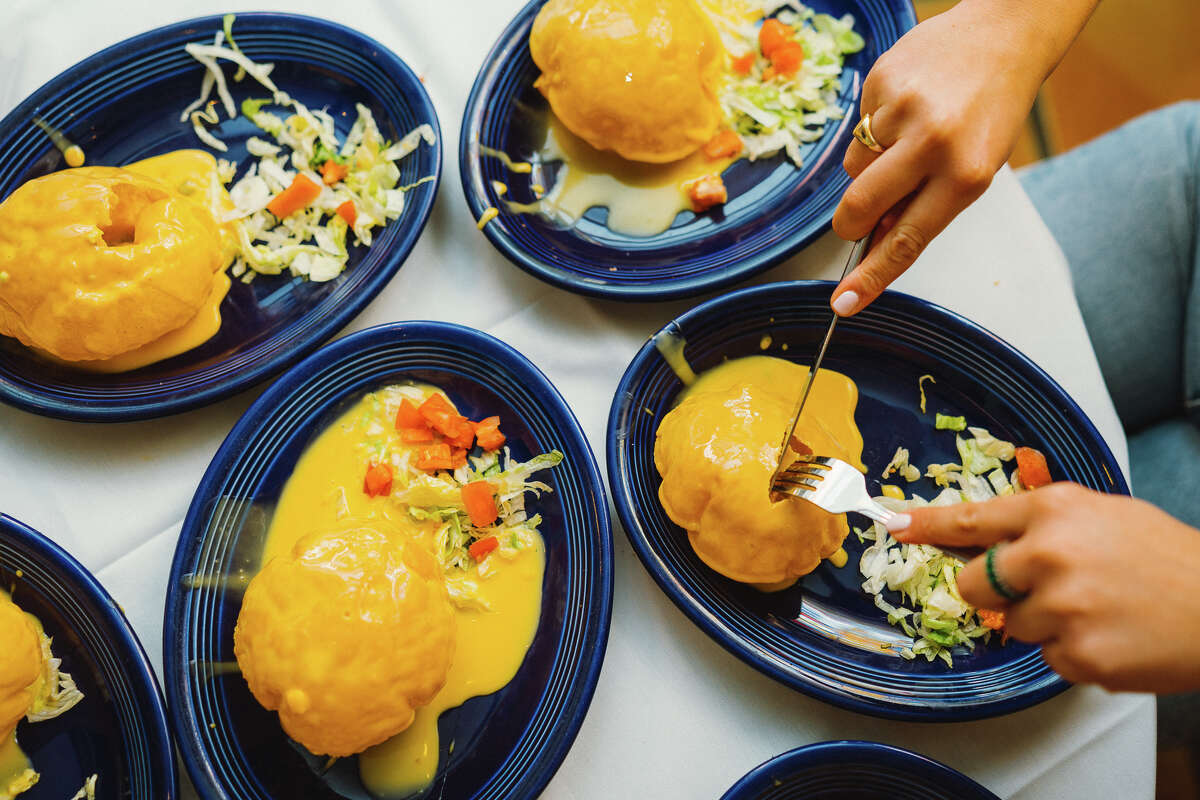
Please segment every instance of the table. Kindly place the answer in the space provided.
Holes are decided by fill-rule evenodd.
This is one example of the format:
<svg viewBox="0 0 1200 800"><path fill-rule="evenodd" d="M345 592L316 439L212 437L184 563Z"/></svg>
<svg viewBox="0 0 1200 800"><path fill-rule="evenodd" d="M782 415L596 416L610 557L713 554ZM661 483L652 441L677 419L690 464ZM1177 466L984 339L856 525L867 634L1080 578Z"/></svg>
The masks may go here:
<svg viewBox="0 0 1200 800"><path fill-rule="evenodd" d="M1077 687L1037 707L998 719L956 724L917 724L877 720L828 706L773 682L730 655L693 626L661 593L637 560L614 515L615 596L611 637L597 691L577 740L543 797L548 799L716 797L754 765L795 746L841 737L877 740L917 750L967 773L1004 798L1151 797L1154 791L1155 714L1153 698ZM474 325L516 346L547 374L573 407L603 467L604 430L611 396L620 375L649 333L702 299L634 305L577 297L538 281L507 263L474 228L459 186L456 154L462 107L484 54L523 1L356 0L352 3L265 0L249 10L285 10L324 16L365 31L402 56L424 78L441 120L446 155L439 197L425 233L398 276L343 333L392 320L430 317ZM56 539L93 571L122 605L154 664L161 670L162 613L170 559L191 494L225 434L262 387L200 410L160 420L108 425L60 422L0 406L0 509ZM1027 353L1062 385L1094 421L1128 475L1126 444L1075 303L1064 258L1011 171L1004 169L987 192L938 239L895 287L969 316ZM10 0L0 5L0 26L9 32L0 55L0 115L64 68L104 46L171 21L230 10L226 4L181 0L59 0ZM797 256L750 283L802 278L835 278L845 257L845 244L829 233ZM436 300L452 292L465 297L470 319ZM195 796L181 768L185 798Z"/></svg>

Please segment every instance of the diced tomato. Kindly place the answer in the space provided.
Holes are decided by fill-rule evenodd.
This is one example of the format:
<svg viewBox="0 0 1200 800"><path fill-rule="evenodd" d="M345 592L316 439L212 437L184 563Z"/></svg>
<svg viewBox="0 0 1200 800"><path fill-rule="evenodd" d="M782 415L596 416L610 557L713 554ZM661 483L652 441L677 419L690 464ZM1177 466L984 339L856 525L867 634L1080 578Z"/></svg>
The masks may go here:
<svg viewBox="0 0 1200 800"><path fill-rule="evenodd" d="M468 450L463 448L451 448L451 469L457 469L466 465Z"/></svg>
<svg viewBox="0 0 1200 800"><path fill-rule="evenodd" d="M499 547L499 542L496 536L489 536L476 541L469 546L468 551L471 556L475 561L482 561L486 556Z"/></svg>
<svg viewBox="0 0 1200 800"><path fill-rule="evenodd" d="M489 452L497 450L504 445L506 438L499 429L500 421L500 416L492 416L475 423L475 431L476 441L482 449Z"/></svg>
<svg viewBox="0 0 1200 800"><path fill-rule="evenodd" d="M984 609L978 609L977 612L983 626L993 630L1002 630L1005 626L1005 613L1001 611L995 611Z"/></svg>
<svg viewBox="0 0 1200 800"><path fill-rule="evenodd" d="M804 59L804 52L802 46L797 42L790 42L777 48L771 55L771 64L777 74L789 77L793 76L799 71Z"/></svg>
<svg viewBox="0 0 1200 800"><path fill-rule="evenodd" d="M396 429L409 428L428 427L428 424L424 418L419 412L415 404L407 399L403 399L397 412L395 420L395 425Z"/></svg>
<svg viewBox="0 0 1200 800"><path fill-rule="evenodd" d="M311 180L302 173L297 173L291 184L277 195L265 207L275 216L282 219L312 203L321 193L322 187Z"/></svg>
<svg viewBox="0 0 1200 800"><path fill-rule="evenodd" d="M336 207L336 212L346 223L349 227L353 228L357 218L357 211L353 201L347 200Z"/></svg>
<svg viewBox="0 0 1200 800"><path fill-rule="evenodd" d="M454 439L464 436L462 425L465 418L458 414L446 399L440 393L434 393L417 409L429 426L450 439Z"/></svg>
<svg viewBox="0 0 1200 800"><path fill-rule="evenodd" d="M466 417L460 417L452 422L452 427L453 433L446 434L446 439L453 447L468 450L472 447L475 437L475 431L474 426Z"/></svg>
<svg viewBox="0 0 1200 800"><path fill-rule="evenodd" d="M687 192L693 209L696 213L700 213L716 205L725 203L727 199L727 193L725 185L719 175L711 174L702 177L687 185Z"/></svg>
<svg viewBox="0 0 1200 800"><path fill-rule="evenodd" d="M761 27L758 35L759 47L765 57L771 58L772 54L780 47L794 40L794 29L775 18L766 20Z"/></svg>
<svg viewBox="0 0 1200 800"><path fill-rule="evenodd" d="M1045 457L1040 451L1029 447L1018 447L1015 451L1017 466L1017 477L1023 487L1027 489L1032 489L1051 484L1052 480Z"/></svg>
<svg viewBox="0 0 1200 800"><path fill-rule="evenodd" d="M753 51L731 60L731 69L736 74L744 76L749 75L756 59L756 55Z"/></svg>
<svg viewBox="0 0 1200 800"><path fill-rule="evenodd" d="M450 446L444 442L429 445L418 450L416 466L421 469L435 470L440 469L450 469L452 463Z"/></svg>
<svg viewBox="0 0 1200 800"><path fill-rule="evenodd" d="M349 167L345 164L340 164L332 159L328 159L322 165L320 169L323 182L327 185L332 185L344 179L349 173Z"/></svg>
<svg viewBox="0 0 1200 800"><path fill-rule="evenodd" d="M487 481L474 481L463 486L461 492L464 505L472 524L477 527L484 527L492 524L498 518L498 512L495 501L495 487Z"/></svg>
<svg viewBox="0 0 1200 800"><path fill-rule="evenodd" d="M401 441L410 444L421 444L434 442L435 436L431 428L424 426L411 428L400 428L398 431Z"/></svg>
<svg viewBox="0 0 1200 800"><path fill-rule="evenodd" d="M369 496L373 497L390 494L393 480L393 474L390 465L369 462L364 479L364 492Z"/></svg>
<svg viewBox="0 0 1200 800"><path fill-rule="evenodd" d="M706 157L713 160L728 158L736 156L741 152L743 145L741 138L733 131L729 129L724 129L711 138L703 147L703 151Z"/></svg>

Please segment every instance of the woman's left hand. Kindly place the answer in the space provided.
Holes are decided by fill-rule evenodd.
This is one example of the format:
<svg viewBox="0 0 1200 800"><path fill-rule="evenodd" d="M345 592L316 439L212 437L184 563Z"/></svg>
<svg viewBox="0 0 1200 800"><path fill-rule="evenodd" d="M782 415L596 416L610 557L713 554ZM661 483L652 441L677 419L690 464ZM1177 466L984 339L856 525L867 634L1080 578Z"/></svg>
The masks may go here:
<svg viewBox="0 0 1200 800"><path fill-rule="evenodd" d="M1103 494L1062 482L1025 493L984 502L915 510L891 527L898 542L984 547L1006 541L995 553L995 573L1014 590L1028 595L1012 604L994 591L986 574L985 557L974 558L960 572L957 585L964 600L976 607L1006 611L1006 631L1019 640L1042 643L1046 662L1068 681L1100 684L1112 690L1175 692L1200 688L1200 530L1188 526L1146 502L1127 497Z"/></svg>

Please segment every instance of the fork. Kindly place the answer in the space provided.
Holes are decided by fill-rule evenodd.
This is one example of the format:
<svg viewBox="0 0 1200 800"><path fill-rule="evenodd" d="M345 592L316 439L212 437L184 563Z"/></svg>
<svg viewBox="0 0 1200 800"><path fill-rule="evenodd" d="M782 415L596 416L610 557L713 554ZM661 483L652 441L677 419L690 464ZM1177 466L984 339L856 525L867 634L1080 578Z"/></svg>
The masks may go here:
<svg viewBox="0 0 1200 800"><path fill-rule="evenodd" d="M855 512L885 526L897 515L871 498L867 491L865 475L849 463L835 458L811 455L802 455L777 476L771 491L805 500L831 513ZM938 546L943 552L965 562L981 554L979 549Z"/></svg>
<svg viewBox="0 0 1200 800"><path fill-rule="evenodd" d="M831 513L857 512L885 526L896 514L873 500L867 492L865 475L847 462L834 458L811 455L803 455L778 474L772 486L772 491L806 500Z"/></svg>

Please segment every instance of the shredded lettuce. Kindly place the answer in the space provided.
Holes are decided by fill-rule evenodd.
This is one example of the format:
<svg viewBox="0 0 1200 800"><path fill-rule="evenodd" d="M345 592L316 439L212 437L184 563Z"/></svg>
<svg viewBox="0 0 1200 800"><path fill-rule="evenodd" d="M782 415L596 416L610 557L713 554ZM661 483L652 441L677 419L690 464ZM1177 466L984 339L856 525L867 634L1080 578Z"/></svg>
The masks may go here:
<svg viewBox="0 0 1200 800"><path fill-rule="evenodd" d="M967 426L965 416L951 416L940 413L935 414L935 428L939 430L947 430L960 431L965 430Z"/></svg>
<svg viewBox="0 0 1200 800"><path fill-rule="evenodd" d="M244 55L232 37L233 15L227 15L211 46L191 42L184 49L205 67L199 98L184 110L180 120L191 122L198 139L224 153L228 146L204 126L220 122L215 102L208 99L215 87L228 119L243 115L274 141L252 136L246 142L248 152L258 159L229 190L235 209L219 221L231 225L239 250L230 272L248 282L256 274L277 275L285 272L314 281L328 281L340 274L348 264L348 236L354 244L370 247L375 229L402 215L405 192L433 176L400 187L398 161L417 149L422 141L431 145L437 140L431 126L422 124L394 144L385 141L368 107L356 104L358 115L345 140L339 143L333 117L323 109L310 109L278 88L269 77L274 64L258 64ZM322 188L317 198L305 208L279 220L267 208L270 201L301 175ZM239 67L235 82L248 75L271 93L269 97L247 98L235 106L219 61L231 61ZM327 184L320 170L329 160L346 169L346 175ZM353 211L351 226L338 210L348 205ZM272 106L284 109L285 117L266 109Z"/></svg>
<svg viewBox="0 0 1200 800"><path fill-rule="evenodd" d="M794 76L777 76L764 82L764 72L771 64L757 49L758 25L725 26L724 38L732 56L754 52L756 57L748 75L730 77L720 98L723 110L733 129L742 140L745 152L751 160L768 157L782 151L798 166L803 166L801 146L821 139L827 121L843 119L848 107L841 106L841 74L845 56L860 51L864 45L862 37L853 30L854 18L848 14L840 18L816 12L796 1L766 0L761 6L763 17L776 14L779 21L791 27L804 52L803 64Z"/></svg>
<svg viewBox="0 0 1200 800"><path fill-rule="evenodd" d="M866 531L856 531L861 541L873 541L860 558L859 570L865 579L861 588L873 597L876 606L886 613L889 624L900 628L914 640L910 648L899 652L909 658L939 659L952 668L955 648L972 649L976 640L988 641L992 631L958 592L957 577L964 563L931 545L901 544L892 538L884 525L876 524ZM915 494L908 501L878 496L875 501L892 511L900 512L928 505L940 506L982 501L1015 491L1001 464L1003 455L1013 452L1013 444L996 439L985 429L965 426L959 429L969 431L971 439L956 434L956 446L962 463L929 464L924 473L943 489L930 502ZM888 467L908 462L909 452L901 447ZM885 595L886 591L898 594L898 603Z"/></svg>

